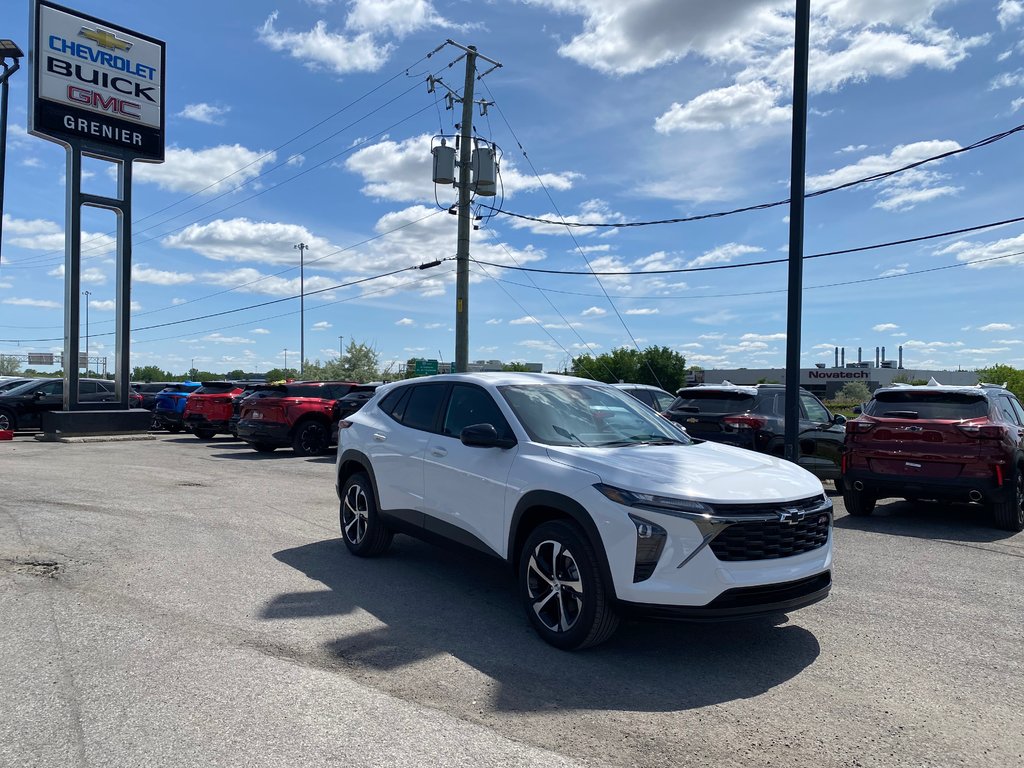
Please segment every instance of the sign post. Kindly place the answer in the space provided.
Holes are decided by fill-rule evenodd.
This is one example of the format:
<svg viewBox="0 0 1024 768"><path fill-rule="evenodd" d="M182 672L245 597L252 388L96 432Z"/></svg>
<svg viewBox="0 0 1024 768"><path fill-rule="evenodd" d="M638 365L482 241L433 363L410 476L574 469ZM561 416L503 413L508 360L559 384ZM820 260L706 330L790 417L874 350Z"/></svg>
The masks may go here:
<svg viewBox="0 0 1024 768"><path fill-rule="evenodd" d="M28 127L30 134L62 144L67 150L65 244L65 318L64 361L79 360L80 313L81 207L87 205L114 211L117 217L116 315L115 347L116 361L115 387L120 408L128 410L130 371L131 192L132 162L137 161L160 163L164 161L165 127L165 44L159 40L45 0L31 0L29 118ZM117 168L117 198L82 193L82 156L113 162ZM67 365L64 372L64 411L79 410L79 370Z"/></svg>

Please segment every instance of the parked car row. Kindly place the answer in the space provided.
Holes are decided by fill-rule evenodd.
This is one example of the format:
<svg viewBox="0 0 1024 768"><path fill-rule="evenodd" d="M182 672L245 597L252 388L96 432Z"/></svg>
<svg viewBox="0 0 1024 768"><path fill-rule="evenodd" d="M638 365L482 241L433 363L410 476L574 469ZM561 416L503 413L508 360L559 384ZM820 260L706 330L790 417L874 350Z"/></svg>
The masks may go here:
<svg viewBox="0 0 1024 768"><path fill-rule="evenodd" d="M40 428L43 412L60 410L63 406L64 382L63 378L26 378L22 379L9 379L0 383L0 430L32 430ZM107 379L79 378L79 402L87 407L92 404L117 402L114 382ZM138 407L142 399L135 392L129 392L129 407Z"/></svg>
<svg viewBox="0 0 1024 768"><path fill-rule="evenodd" d="M850 515L870 515L881 498L894 497L910 501L939 500L971 503L989 511L997 527L1012 531L1024 531L1024 407L1007 388L990 384L970 386L944 386L933 380L926 385L895 385L877 389L853 421L834 414L810 392L799 390L799 464L823 480L833 480ZM738 386L726 383L682 388L662 415L683 427L691 437L728 444L776 456L784 456L785 420L785 386L777 385ZM651 394L652 387L616 385L632 394Z"/></svg>

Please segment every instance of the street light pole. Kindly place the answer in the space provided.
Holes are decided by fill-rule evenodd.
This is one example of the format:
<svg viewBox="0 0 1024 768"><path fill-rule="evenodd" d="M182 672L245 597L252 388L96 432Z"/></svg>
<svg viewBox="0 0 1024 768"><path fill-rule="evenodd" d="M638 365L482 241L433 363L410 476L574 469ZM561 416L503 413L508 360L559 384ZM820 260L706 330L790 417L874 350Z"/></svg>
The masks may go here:
<svg viewBox="0 0 1024 768"><path fill-rule="evenodd" d="M304 348L304 252L309 246L301 242L292 247L300 251L300 367L299 372L301 378L304 374L304 363L305 359Z"/></svg>
<svg viewBox="0 0 1024 768"><path fill-rule="evenodd" d="M85 369L87 377L89 373L89 302L91 295L90 291L86 290L81 293L85 296L86 324L86 333L85 354L86 364Z"/></svg>
<svg viewBox="0 0 1024 768"><path fill-rule="evenodd" d="M20 48L11 39L1 39L0 44L0 64L2 68L0 75L0 246L2 246L2 228L4 201L4 188L6 153L7 127L7 112L9 88L7 79L20 68L20 60L24 55ZM8 59L12 60L12 64L8 65Z"/></svg>
<svg viewBox="0 0 1024 768"><path fill-rule="evenodd" d="M285 375L287 378L288 366L287 355L288 351L286 347L284 350L284 369Z"/></svg>
<svg viewBox="0 0 1024 768"><path fill-rule="evenodd" d="M343 335L339 335L339 362L343 362L344 352L343 339Z"/></svg>

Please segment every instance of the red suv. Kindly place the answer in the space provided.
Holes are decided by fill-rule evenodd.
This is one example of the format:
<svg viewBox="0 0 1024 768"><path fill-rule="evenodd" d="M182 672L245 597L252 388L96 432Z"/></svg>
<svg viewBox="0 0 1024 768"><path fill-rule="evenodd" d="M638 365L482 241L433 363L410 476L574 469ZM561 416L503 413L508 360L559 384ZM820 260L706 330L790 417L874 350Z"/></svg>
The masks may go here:
<svg viewBox="0 0 1024 768"><path fill-rule="evenodd" d="M233 397L243 391L243 387L231 381L206 381L186 399L183 415L184 426L200 439L209 440L217 433L230 433L229 423L232 413Z"/></svg>
<svg viewBox="0 0 1024 768"><path fill-rule="evenodd" d="M846 423L846 438L842 464L845 507L852 516L871 515L879 497L900 497L912 501L928 499L969 502L988 507L998 528L1014 531L1024 530L1024 409L1011 391L996 385L942 386L933 381L927 385L880 387L858 417Z"/></svg>
<svg viewBox="0 0 1024 768"><path fill-rule="evenodd" d="M261 452L269 452L281 447L291 445L296 454L304 456L320 455L326 452L333 442L335 429L333 415L335 402L360 385L353 382L292 382L283 384L269 385L258 392L259 397L250 397L243 401L240 417L236 427L237 436Z"/></svg>

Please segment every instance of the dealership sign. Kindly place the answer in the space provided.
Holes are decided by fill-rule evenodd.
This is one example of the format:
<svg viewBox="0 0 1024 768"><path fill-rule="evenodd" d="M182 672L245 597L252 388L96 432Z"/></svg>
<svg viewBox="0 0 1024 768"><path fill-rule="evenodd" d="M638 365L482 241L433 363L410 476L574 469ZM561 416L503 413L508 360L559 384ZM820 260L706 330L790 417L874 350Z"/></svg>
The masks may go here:
<svg viewBox="0 0 1024 768"><path fill-rule="evenodd" d="M157 162L164 160L164 103L165 43L156 39L43 0L36 0L33 18L29 133L67 145L75 145L90 153Z"/></svg>

